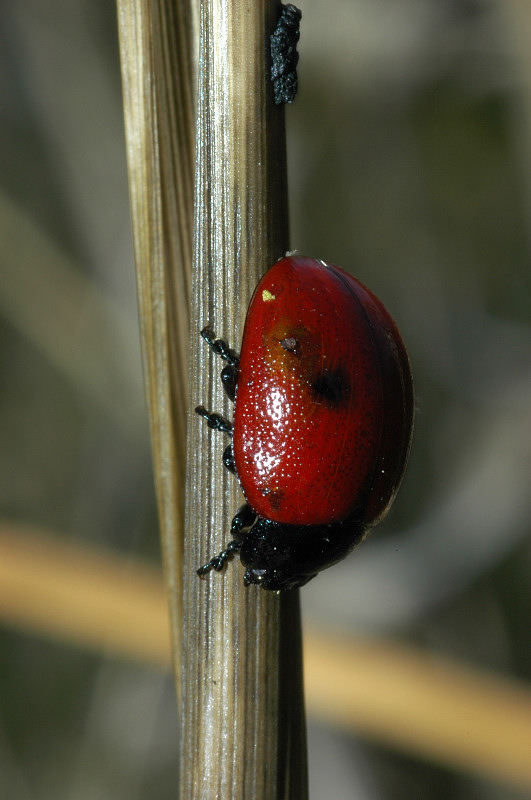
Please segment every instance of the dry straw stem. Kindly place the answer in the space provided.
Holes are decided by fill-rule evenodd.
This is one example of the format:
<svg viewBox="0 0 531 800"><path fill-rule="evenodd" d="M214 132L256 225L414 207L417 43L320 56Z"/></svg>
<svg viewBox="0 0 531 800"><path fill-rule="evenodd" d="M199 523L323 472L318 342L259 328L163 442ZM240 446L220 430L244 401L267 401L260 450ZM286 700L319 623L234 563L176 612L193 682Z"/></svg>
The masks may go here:
<svg viewBox="0 0 531 800"><path fill-rule="evenodd" d="M170 0L118 0L118 12L132 224L137 276L142 351L167 589L169 602L175 666L179 668L181 631L183 498L185 451L185 426L189 325L190 270L192 253L194 120L192 87L194 83L192 48L194 37L192 6L186 1L175 3Z"/></svg>
<svg viewBox="0 0 531 800"><path fill-rule="evenodd" d="M451 768L509 783L525 791L531 789L531 760L528 753L531 740L531 691L529 686L474 669L434 654L384 640L378 642L311 630L305 634L305 679L309 713L355 735L361 734L411 754L421 756ZM5 523L0 524L0 619L16 628L59 639L101 653L166 669L170 663L167 608L160 573L149 564L50 535L48 531Z"/></svg>
<svg viewBox="0 0 531 800"><path fill-rule="evenodd" d="M234 478L222 468L221 457L226 441L195 416L189 421L187 520L185 547L183 656L181 797L191 800L220 797L236 799L293 798L304 800L307 794L304 712L302 686L299 599L297 590L278 596L255 587L244 588L240 563L231 564L223 575L211 574L201 582L194 571L228 542L232 512L243 502ZM277 20L281 4L267 0L205 0L201 3L196 188L196 222L192 322L192 356L190 377L192 402L232 415L219 380L220 365L200 339L199 330L207 324L237 347L240 340L244 318L253 287L266 268L284 254L288 245L284 110L274 106L269 73L269 39Z"/></svg>

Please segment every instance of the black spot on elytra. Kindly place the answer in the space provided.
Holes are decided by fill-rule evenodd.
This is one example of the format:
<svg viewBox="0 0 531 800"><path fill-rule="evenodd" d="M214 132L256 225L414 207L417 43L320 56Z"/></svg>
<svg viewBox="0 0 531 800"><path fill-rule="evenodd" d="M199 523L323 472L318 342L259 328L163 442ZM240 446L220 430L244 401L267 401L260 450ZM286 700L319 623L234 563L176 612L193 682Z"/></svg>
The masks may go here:
<svg viewBox="0 0 531 800"><path fill-rule="evenodd" d="M347 376L343 370L339 368L334 370L323 370L312 380L311 385L318 402L323 402L330 406L339 406L347 402L350 391L350 383Z"/></svg>
<svg viewBox="0 0 531 800"><path fill-rule="evenodd" d="M297 339L293 337L287 337L280 341L280 343L283 349L296 355L298 354L300 345Z"/></svg>
<svg viewBox="0 0 531 800"><path fill-rule="evenodd" d="M283 501L284 496L284 492L282 490L274 488L263 488L261 491L263 496L266 497L270 505L273 510L278 511Z"/></svg>

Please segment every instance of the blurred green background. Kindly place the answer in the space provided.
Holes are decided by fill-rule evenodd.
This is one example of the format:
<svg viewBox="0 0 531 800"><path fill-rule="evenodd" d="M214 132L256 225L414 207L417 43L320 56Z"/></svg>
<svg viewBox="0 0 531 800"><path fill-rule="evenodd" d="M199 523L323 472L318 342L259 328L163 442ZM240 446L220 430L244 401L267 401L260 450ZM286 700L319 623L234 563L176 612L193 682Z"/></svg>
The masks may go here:
<svg viewBox="0 0 531 800"><path fill-rule="evenodd" d="M300 94L287 111L292 247L348 268L382 298L396 320L410 351L417 396L415 440L406 480L389 519L357 554L310 584L302 593L304 620L343 630L395 637L531 682L530 612L531 313L530 232L531 5L517 0L301 0ZM20 0L2 4L0 15L0 371L0 512L4 520L43 526L62 536L159 561L159 545L139 352L134 272L129 220L115 4L110 0ZM177 721L172 677L5 627L0 633L0 795L15 800L175 798ZM309 719L311 797L362 800L523 798L525 793L447 770L340 733Z"/></svg>

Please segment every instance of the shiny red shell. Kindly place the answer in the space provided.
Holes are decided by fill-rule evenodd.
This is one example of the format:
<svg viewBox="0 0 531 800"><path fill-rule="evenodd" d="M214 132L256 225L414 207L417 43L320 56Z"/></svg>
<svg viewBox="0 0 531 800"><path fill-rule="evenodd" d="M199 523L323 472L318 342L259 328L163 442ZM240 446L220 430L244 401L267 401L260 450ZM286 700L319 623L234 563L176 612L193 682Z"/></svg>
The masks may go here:
<svg viewBox="0 0 531 800"><path fill-rule="evenodd" d="M316 526L344 520L356 514L367 528L379 522L390 506L402 478L410 442L413 414L413 392L408 358L398 330L382 303L368 290L344 270L312 258L289 255L273 265L258 284L249 307L242 340L234 414L233 451L237 474L247 501L259 516L281 523Z"/></svg>

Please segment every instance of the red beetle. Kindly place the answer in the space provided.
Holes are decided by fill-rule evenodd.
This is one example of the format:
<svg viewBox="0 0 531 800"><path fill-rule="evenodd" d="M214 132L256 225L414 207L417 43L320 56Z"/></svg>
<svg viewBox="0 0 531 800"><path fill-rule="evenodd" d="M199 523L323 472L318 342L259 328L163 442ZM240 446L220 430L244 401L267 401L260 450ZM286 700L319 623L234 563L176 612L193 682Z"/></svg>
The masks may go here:
<svg viewBox="0 0 531 800"><path fill-rule="evenodd" d="M256 288L247 313L240 357L206 327L201 333L211 348L228 363L221 373L226 392L235 402L233 424L200 406L196 410L212 427L232 435L232 443L225 451L223 463L237 475L247 503L234 515L231 541L225 550L198 570L199 575L221 568L236 551L246 568L244 580L275 591L301 586L351 551L386 514L400 485L409 450L413 417L413 387L407 354L398 330L382 303L367 289L344 270L316 259L292 255L278 261L265 275Z"/></svg>

